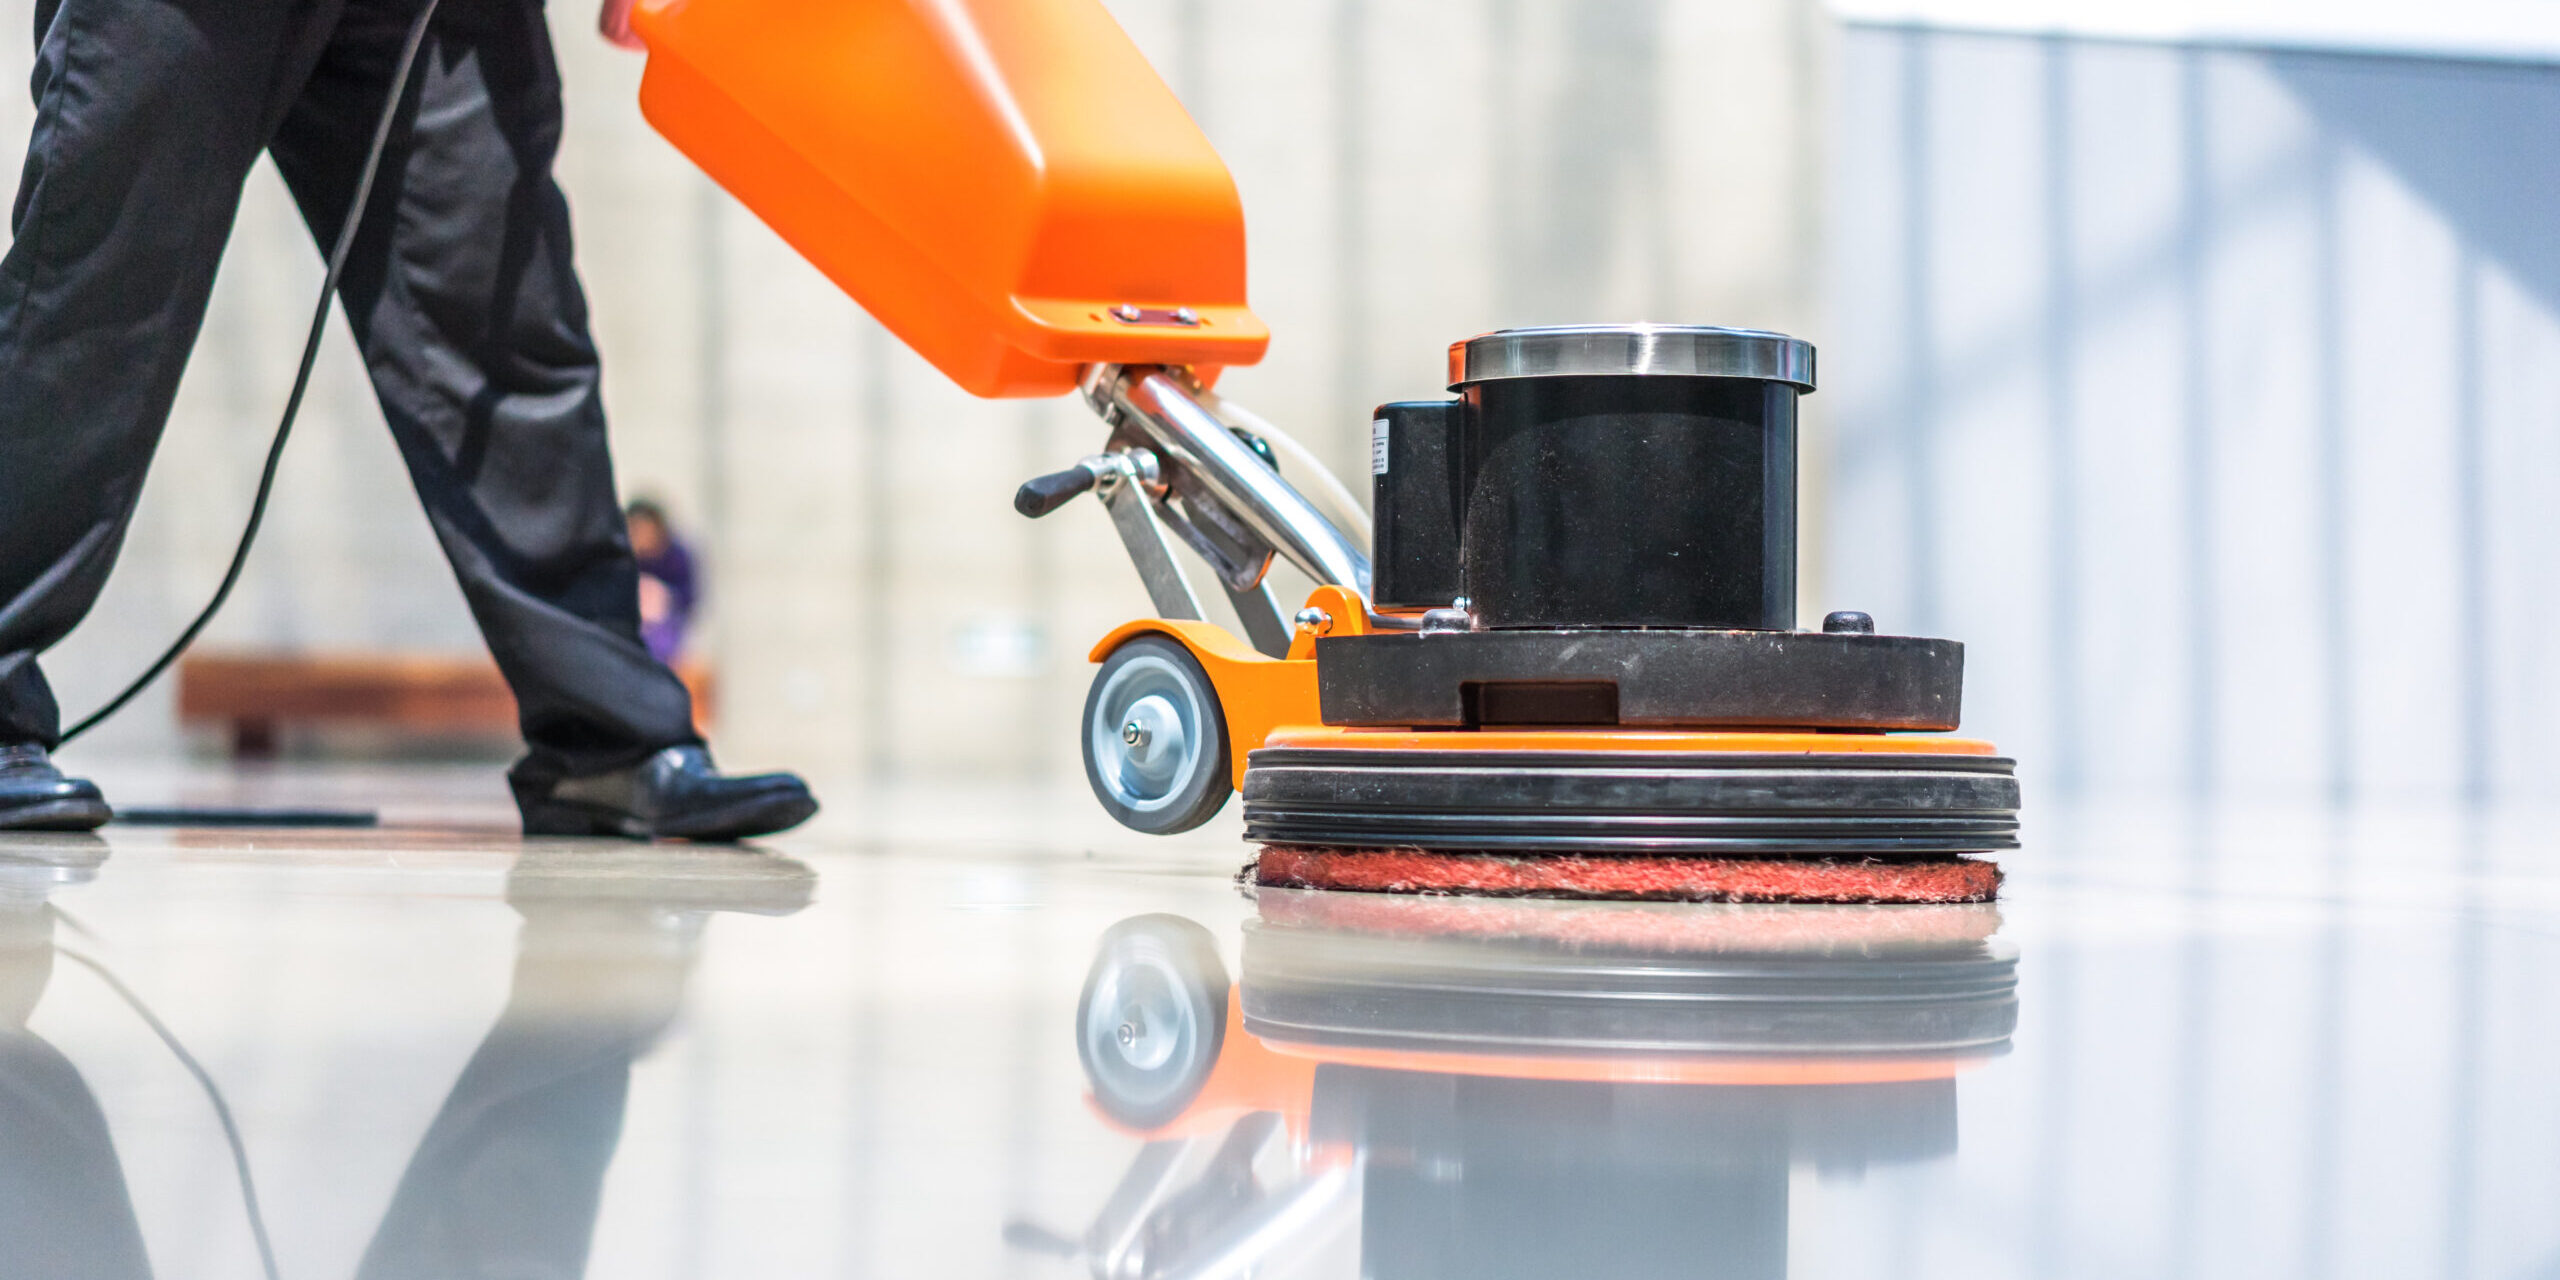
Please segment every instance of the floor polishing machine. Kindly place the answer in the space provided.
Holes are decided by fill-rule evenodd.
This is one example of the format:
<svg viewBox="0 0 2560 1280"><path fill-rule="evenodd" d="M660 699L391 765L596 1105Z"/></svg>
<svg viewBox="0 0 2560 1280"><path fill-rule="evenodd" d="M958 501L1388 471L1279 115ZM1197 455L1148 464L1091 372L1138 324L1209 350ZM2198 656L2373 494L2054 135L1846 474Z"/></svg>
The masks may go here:
<svg viewBox="0 0 2560 1280"><path fill-rule="evenodd" d="M1100 452L1021 487L1015 507L1036 518L1090 492L1107 508L1155 610L1102 638L1080 735L1093 793L1124 826L1159 834L1196 828L1240 789L1260 884L1383 891L1777 901L1983 901L1997 890L1998 868L1971 855L2014 847L2018 791L2011 763L1985 742L1957 737L1963 648L1953 641L1877 634L1866 615L1842 611L1800 630L1796 611L1797 400L1816 386L1812 346L1778 333L1669 324L1585 325L1494 331L1450 346L1446 397L1380 405L1370 426L1371 517L1301 447L1215 391L1221 369L1261 359L1269 333L1246 305L1242 206L1224 163L1098 0L641 0L632 23L651 53L640 100L654 125L890 329L964 388L982 396L1082 395L1107 426ZM1246 634L1207 622L1175 543L1206 563ZM1288 611L1268 575L1282 559L1319 585Z"/></svg>

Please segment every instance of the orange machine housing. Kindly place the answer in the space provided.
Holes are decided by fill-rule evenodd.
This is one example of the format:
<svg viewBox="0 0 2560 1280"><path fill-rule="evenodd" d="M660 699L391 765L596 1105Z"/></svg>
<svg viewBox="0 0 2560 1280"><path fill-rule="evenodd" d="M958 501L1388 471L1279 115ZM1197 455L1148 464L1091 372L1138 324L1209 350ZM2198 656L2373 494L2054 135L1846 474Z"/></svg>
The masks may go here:
<svg viewBox="0 0 2560 1280"><path fill-rule="evenodd" d="M1099 362L1217 367L1258 361L1269 332L1247 307L1243 215L1231 175L1186 112L1098 0L640 0L632 24L650 49L640 100L650 123L891 330L965 389L980 396L1038 396L1071 390L1082 365Z"/></svg>

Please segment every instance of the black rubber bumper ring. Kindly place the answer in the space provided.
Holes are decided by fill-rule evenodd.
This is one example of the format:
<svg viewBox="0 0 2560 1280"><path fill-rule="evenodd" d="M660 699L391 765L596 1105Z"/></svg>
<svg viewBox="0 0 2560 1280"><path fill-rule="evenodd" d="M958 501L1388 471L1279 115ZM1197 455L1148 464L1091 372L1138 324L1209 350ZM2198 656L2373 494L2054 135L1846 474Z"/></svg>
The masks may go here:
<svg viewBox="0 0 2560 1280"><path fill-rule="evenodd" d="M1250 755L1243 796L1246 836L1261 843L1448 851L1843 856L1934 856L2015 848L2020 795L2012 760L1998 757L1862 752L1827 755L1684 752L1549 752L1385 750L1298 747L1261 749Z"/></svg>

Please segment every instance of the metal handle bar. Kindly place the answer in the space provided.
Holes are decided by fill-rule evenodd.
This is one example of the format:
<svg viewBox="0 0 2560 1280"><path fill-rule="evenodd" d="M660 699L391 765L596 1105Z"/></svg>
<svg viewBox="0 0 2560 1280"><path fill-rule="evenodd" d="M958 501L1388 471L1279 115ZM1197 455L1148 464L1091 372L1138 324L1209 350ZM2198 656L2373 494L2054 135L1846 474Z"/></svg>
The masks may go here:
<svg viewBox="0 0 2560 1280"><path fill-rule="evenodd" d="M1372 588L1370 559L1359 547L1192 395L1173 373L1159 366L1096 366L1087 374L1086 395L1108 416L1118 417L1174 462L1189 469L1211 492L1278 552L1320 584L1342 586L1367 599Z"/></svg>

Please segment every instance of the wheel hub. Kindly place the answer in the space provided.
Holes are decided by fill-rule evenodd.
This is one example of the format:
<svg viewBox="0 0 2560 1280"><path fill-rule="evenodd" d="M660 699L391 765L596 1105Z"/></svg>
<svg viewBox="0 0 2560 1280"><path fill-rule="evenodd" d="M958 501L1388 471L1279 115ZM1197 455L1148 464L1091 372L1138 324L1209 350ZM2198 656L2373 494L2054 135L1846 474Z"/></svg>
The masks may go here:
<svg viewBox="0 0 2560 1280"><path fill-rule="evenodd" d="M1166 697L1152 693L1135 701L1124 715L1120 739L1125 774L1151 797L1170 794L1179 780L1187 760L1187 737L1180 713Z"/></svg>
<svg viewBox="0 0 2560 1280"><path fill-rule="evenodd" d="M1107 683L1091 726L1093 755L1100 772L1099 782L1121 803L1142 811L1172 803L1201 767L1202 736L1194 723L1196 701L1177 670L1159 658L1143 657L1128 664Z"/></svg>

